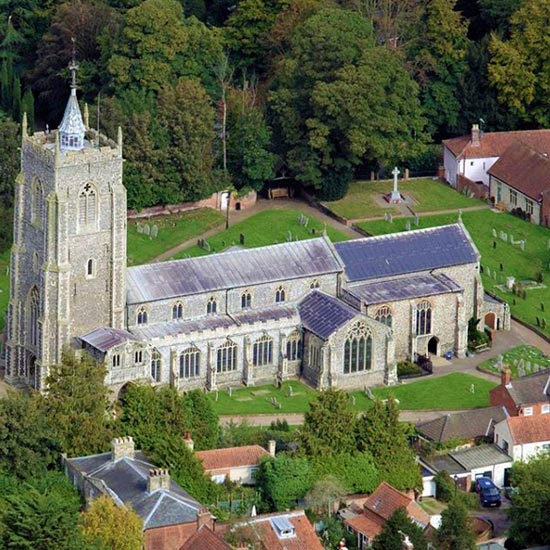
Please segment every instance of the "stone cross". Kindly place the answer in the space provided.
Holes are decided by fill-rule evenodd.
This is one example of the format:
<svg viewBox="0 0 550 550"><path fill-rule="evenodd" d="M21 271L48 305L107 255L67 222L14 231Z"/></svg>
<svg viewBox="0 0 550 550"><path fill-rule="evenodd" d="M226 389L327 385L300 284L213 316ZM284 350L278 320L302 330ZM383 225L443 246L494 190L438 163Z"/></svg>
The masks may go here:
<svg viewBox="0 0 550 550"><path fill-rule="evenodd" d="M391 201L401 201L401 196L398 190L398 176L400 173L398 167L395 167L392 172L394 179L393 190L391 196Z"/></svg>

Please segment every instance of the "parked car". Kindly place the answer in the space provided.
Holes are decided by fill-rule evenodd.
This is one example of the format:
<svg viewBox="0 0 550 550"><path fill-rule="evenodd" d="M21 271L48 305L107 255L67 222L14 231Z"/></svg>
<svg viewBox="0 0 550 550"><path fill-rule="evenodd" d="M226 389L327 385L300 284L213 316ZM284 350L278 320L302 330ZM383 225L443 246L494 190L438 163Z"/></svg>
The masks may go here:
<svg viewBox="0 0 550 550"><path fill-rule="evenodd" d="M482 506L493 506L500 507L501 503L501 499L500 492L498 488L493 482L490 478L484 477L480 477L476 479L475 485L475 489L478 494L479 492L480 502Z"/></svg>

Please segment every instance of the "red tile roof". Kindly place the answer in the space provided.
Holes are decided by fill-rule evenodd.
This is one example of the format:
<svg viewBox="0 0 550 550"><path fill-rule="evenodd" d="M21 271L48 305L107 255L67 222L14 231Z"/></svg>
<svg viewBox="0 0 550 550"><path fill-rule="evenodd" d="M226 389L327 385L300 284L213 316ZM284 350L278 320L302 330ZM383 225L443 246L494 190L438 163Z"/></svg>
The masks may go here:
<svg viewBox="0 0 550 550"><path fill-rule="evenodd" d="M180 550L231 550L231 547L226 543L216 534L212 530L205 526L203 526L197 531L181 546Z"/></svg>
<svg viewBox="0 0 550 550"><path fill-rule="evenodd" d="M406 508L411 503L411 499L406 495L399 491L389 484L383 481L374 492L370 496L364 504L364 508L369 510L387 521L399 507Z"/></svg>
<svg viewBox="0 0 550 550"><path fill-rule="evenodd" d="M442 141L444 145L457 157L472 158L483 158L500 157L504 152L514 141L518 140L541 153L550 153L550 130L530 130L526 131L494 132L482 133L479 145L473 145L471 139L471 135L467 135Z"/></svg>
<svg viewBox="0 0 550 550"><path fill-rule="evenodd" d="M371 518L362 513L354 517L345 520L344 523L353 529L355 532L364 534L370 541L380 533L385 522L380 518Z"/></svg>
<svg viewBox="0 0 550 550"><path fill-rule="evenodd" d="M258 465L261 458L265 456L269 456L269 453L262 447L258 445L251 445L249 446L244 446L202 451L196 453L197 458L201 461L206 472L215 470Z"/></svg>
<svg viewBox="0 0 550 550"><path fill-rule="evenodd" d="M526 416L517 416L511 417L506 420L514 443L519 445L524 444L542 442L550 442L550 414Z"/></svg>

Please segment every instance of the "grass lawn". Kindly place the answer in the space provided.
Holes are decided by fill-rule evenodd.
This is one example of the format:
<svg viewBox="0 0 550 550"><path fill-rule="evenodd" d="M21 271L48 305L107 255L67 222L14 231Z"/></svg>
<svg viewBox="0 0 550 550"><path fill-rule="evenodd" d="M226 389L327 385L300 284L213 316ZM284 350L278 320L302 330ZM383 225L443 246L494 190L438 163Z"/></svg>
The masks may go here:
<svg viewBox="0 0 550 550"><path fill-rule="evenodd" d="M488 393L496 384L468 374L460 373L453 373L443 377L420 380L412 383L392 387L374 388L372 393L377 397L385 399L392 395L399 400L399 407L404 410L418 410L422 409L447 410L475 408L488 406ZM303 413L308 410L310 401L316 398L317 392L304 384L297 381L284 382L281 390L272 385L235 389L230 396L228 390L219 390L217 402L215 391L207 395L219 415L230 415ZM373 403L362 391L349 392L354 400L353 409L357 411L369 410ZM475 393L469 391L473 383L475 387ZM281 407L271 402L274 397ZM292 396L288 387L292 385Z"/></svg>
<svg viewBox="0 0 550 550"><path fill-rule="evenodd" d="M209 208L203 208L169 216L161 216L155 217L150 220L128 220L127 239L128 265L139 265L149 261L166 251L189 239L199 236L208 230L223 223L225 217L219 212ZM137 223L143 224L148 223L151 228L155 224L158 228L158 236L152 239L149 235L137 233Z"/></svg>
<svg viewBox="0 0 550 550"><path fill-rule="evenodd" d="M483 269L482 278L485 288L507 301L510 305L512 314L550 336L550 229L521 220L507 213L499 213L487 210L463 212L462 217L464 223L471 235L481 255L481 264ZM373 235L404 231L407 220L411 223L413 229L422 228L457 222L457 214L447 214L421 217L418 227L413 226L413 218L397 218L391 223L383 221L363 222L356 224L362 229ZM516 296L505 288L506 277L513 276L518 281L535 281L539 271L543 277L543 284L526 288L526 300ZM510 244L510 234L516 240L526 239L525 250L521 250L519 246ZM498 236L502 230L508 235L508 242L493 237L492 232L494 228Z"/></svg>
<svg viewBox="0 0 550 550"><path fill-rule="evenodd" d="M546 356L536 347L527 345L521 345L513 348L502 354L503 362L509 366L512 374L512 378L519 378L519 369L523 368L524 374L527 375L535 372L534 367L535 364L539 366L539 369L546 369L550 367L550 358ZM497 368L498 358L492 358L481 363L478 369L497 374L501 371Z"/></svg>
<svg viewBox="0 0 550 550"><path fill-rule="evenodd" d="M392 181L375 182L359 181L351 184L346 197L338 201L322 203L328 208L337 214L347 219L362 219L377 216L383 216L385 212L398 212L398 206L387 204L381 205L375 198L391 192L393 185ZM400 191L413 199L414 203L409 206L416 212L424 212L463 208L485 204L481 201L470 198L453 189L449 186L433 179L413 179L406 182L400 182Z"/></svg>
<svg viewBox="0 0 550 550"><path fill-rule="evenodd" d="M0 331L3 330L5 324L5 320L9 299L9 290L10 280L9 273L10 255L10 251L8 250L0 254Z"/></svg>
<svg viewBox="0 0 550 550"><path fill-rule="evenodd" d="M298 222L303 213L298 211L285 209L274 209L260 212L238 223L208 239L211 249L211 253L222 251L229 247L240 243L240 234L245 236L244 246L250 248L286 242L290 233L293 240L303 240L321 236L325 225L315 218L307 216L309 221L306 228ZM210 253L196 245L177 254L174 258L180 258L204 255ZM328 225L325 230L330 239L334 242L350 239L348 236Z"/></svg>

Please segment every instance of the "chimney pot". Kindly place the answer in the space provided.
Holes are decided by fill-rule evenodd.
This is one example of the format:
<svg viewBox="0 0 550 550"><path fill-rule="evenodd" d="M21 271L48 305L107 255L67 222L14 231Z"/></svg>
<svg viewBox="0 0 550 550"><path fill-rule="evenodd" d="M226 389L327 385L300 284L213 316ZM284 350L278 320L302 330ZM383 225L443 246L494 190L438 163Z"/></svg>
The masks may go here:
<svg viewBox="0 0 550 550"><path fill-rule="evenodd" d="M474 124L472 125L471 134L471 141L473 146L479 146L480 144L480 133L479 126L478 124Z"/></svg>
<svg viewBox="0 0 550 550"><path fill-rule="evenodd" d="M121 458L126 457L131 459L135 458L135 447L134 442L132 437L128 436L126 437L114 438L111 442L111 457L113 462Z"/></svg>
<svg viewBox="0 0 550 550"><path fill-rule="evenodd" d="M151 493L159 489L170 489L170 477L169 473L167 469L150 469L147 482L147 491Z"/></svg>
<svg viewBox="0 0 550 550"><path fill-rule="evenodd" d="M209 527L213 527L213 523L212 518L210 511L206 508L199 508L197 515L197 531L204 525Z"/></svg>

